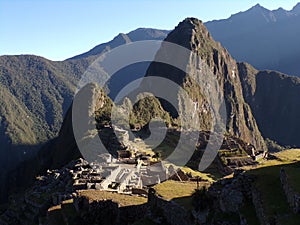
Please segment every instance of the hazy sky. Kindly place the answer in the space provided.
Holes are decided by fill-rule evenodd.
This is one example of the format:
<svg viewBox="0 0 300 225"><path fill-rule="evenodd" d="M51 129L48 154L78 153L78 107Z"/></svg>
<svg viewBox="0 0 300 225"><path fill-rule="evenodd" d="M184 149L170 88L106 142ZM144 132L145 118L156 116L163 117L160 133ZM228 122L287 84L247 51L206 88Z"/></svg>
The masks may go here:
<svg viewBox="0 0 300 225"><path fill-rule="evenodd" d="M204 21L227 18L232 14L245 10L258 3L269 9L276 9L280 7L290 10L298 1L286 0L279 1L273 0L257 1L247 0L177 0L154 0L150 1L136 0L117 0L113 1L95 0L88 1L80 0L33 0L29 1L25 0L0 0L0 55L9 54L34 54L42 56L52 60L62 60L86 51L99 44L110 40L120 32L126 33L139 27L150 27L164 29L172 29L182 20L187 17L196 17Z"/></svg>

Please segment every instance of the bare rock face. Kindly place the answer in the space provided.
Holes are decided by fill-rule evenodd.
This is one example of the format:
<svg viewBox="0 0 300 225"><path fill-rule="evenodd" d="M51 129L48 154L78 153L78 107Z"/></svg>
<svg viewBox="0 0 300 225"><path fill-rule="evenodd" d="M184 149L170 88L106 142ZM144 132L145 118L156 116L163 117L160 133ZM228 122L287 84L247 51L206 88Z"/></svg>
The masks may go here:
<svg viewBox="0 0 300 225"><path fill-rule="evenodd" d="M189 70L189 74L171 66L165 64L154 62L151 64L147 72L147 76L158 76L167 78L179 84L189 95L196 104L196 110L199 115L202 130L210 130L212 125L211 120L211 115L207 113L209 106L208 102L203 94L199 85L196 81L201 76L213 76L217 79L219 87L219 92L215 95L221 95L216 97L223 96L225 101L227 116L226 129L228 133L254 145L257 150L266 150L266 146L259 130L255 119L248 104L244 100L237 62L230 56L227 50L218 43L213 40L208 31L200 20L193 18L188 18L183 21L169 34L165 40L183 46L200 57L201 61L191 56L181 57L174 52L170 55L163 55L166 57L177 57L181 59L180 63L185 65ZM166 110L174 114L170 108L168 109L169 105L162 102ZM162 49L156 54L166 54ZM222 106L214 105L214 108L218 109ZM183 57L186 61L182 62Z"/></svg>

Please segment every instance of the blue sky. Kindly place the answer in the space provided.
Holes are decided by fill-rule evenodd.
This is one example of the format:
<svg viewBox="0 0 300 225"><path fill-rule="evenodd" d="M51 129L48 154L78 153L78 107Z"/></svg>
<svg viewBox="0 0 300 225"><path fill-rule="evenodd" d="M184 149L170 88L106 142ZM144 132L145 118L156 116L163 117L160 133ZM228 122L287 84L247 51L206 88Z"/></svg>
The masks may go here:
<svg viewBox="0 0 300 225"><path fill-rule="evenodd" d="M62 60L86 51L99 44L110 40L120 32L126 33L139 27L150 27L164 29L172 29L182 20L187 17L196 17L204 21L227 18L232 14L245 10L258 3L269 9L276 9L280 7L289 10L298 2L290 0L274 1L267 0L263 1L241 0L187 0L183 1L159 0L146 1L140 0L117 0L113 1L95 0L86 1L80 0L30 0L0 0L0 55L11 54L33 54L43 56L52 60Z"/></svg>

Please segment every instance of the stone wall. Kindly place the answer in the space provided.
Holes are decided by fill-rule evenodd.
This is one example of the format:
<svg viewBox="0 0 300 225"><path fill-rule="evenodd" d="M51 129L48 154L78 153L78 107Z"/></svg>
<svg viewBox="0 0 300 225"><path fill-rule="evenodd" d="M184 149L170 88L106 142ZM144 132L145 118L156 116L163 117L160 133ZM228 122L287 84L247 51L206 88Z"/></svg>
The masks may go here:
<svg viewBox="0 0 300 225"><path fill-rule="evenodd" d="M79 215L79 217L83 220L85 224L97 224L110 225L114 224L118 225L131 224L145 217L148 211L148 206L147 204L127 206L121 206L117 203L111 200L89 201L86 197L82 196L74 197L74 205L76 210Z"/></svg>
<svg viewBox="0 0 300 225"><path fill-rule="evenodd" d="M147 196L148 195L148 191L146 189L132 188L132 194L137 195L142 195Z"/></svg>
<svg viewBox="0 0 300 225"><path fill-rule="evenodd" d="M150 189L148 195L148 203L150 207L155 209L159 209L168 223L171 225L189 225L194 224L191 220L191 215L181 206L172 201L168 201L156 195L156 194L154 189Z"/></svg>
<svg viewBox="0 0 300 225"><path fill-rule="evenodd" d="M287 200L290 206L294 213L300 213L300 197L299 193L296 193L293 189L289 182L288 176L285 171L284 168L281 168L280 173L280 177L281 183L283 187L283 189L287 198Z"/></svg>
<svg viewBox="0 0 300 225"><path fill-rule="evenodd" d="M252 187L252 199L256 212L257 218L258 218L261 225L271 225L268 218L267 217L265 213L265 211L263 207L263 202L261 198L261 196L258 190L253 186Z"/></svg>
<svg viewBox="0 0 300 225"><path fill-rule="evenodd" d="M272 220L267 216L263 207L263 201L260 193L255 186L254 182L256 178L253 176L246 173L242 170L235 170L234 177L227 179L222 179L214 184L209 188L209 195L215 199L214 206L222 212L227 213L235 213L240 215L240 224L246 224L247 222L243 215L241 213L241 209L247 201L252 201L255 208L256 214L259 221L261 225L269 225L273 224L269 222Z"/></svg>
<svg viewBox="0 0 300 225"><path fill-rule="evenodd" d="M119 224L122 225L127 224L131 224L135 222L136 221L143 219L147 215L148 211L148 206L147 204L144 204L140 205L135 205L118 208L120 209Z"/></svg>

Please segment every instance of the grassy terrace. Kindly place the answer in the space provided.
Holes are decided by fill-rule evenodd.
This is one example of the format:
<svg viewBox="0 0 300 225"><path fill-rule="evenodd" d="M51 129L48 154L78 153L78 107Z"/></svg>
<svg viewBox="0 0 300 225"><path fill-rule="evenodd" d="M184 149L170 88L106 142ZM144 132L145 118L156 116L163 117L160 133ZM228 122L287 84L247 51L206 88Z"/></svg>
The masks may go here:
<svg viewBox="0 0 300 225"><path fill-rule="evenodd" d="M191 196L197 187L197 183L195 182L182 182L170 180L169 180L162 183L158 184L154 187L158 195L162 196L164 199L169 200L174 200L175 202L189 210L192 209L192 198ZM200 182L200 188L203 186L208 186L211 184L208 182Z"/></svg>
<svg viewBox="0 0 300 225"><path fill-rule="evenodd" d="M134 196L122 194L111 192L102 191L96 190L83 190L78 192L78 193L80 196L84 196L93 201L106 200L110 199L111 200L120 204L120 206L140 205L143 204L147 202L147 198L139 196Z"/></svg>
<svg viewBox="0 0 300 225"><path fill-rule="evenodd" d="M279 175L281 167L284 166L294 178L294 183L295 187L299 188L300 182L300 174L295 172L300 170L295 168L300 166L299 162L300 160L300 150L296 149L292 150L287 150L274 154L278 158L273 160L263 161L254 168L246 167L244 168L249 169L248 173L256 176L255 186L259 191L261 195L265 211L270 220L274 220L278 221L282 225L290 225L299 224L300 219L300 215L295 215L291 210L289 206L281 184Z"/></svg>
<svg viewBox="0 0 300 225"><path fill-rule="evenodd" d="M180 169L182 170L182 171L186 173L190 173L193 177L197 177L197 176L203 180L205 180L209 182L214 182L215 180L213 176L211 174L197 171L190 169L192 168L186 167L184 167Z"/></svg>
<svg viewBox="0 0 300 225"><path fill-rule="evenodd" d="M78 193L80 196L84 196L93 201L102 200L111 200L120 204L120 206L140 205L147 202L147 198L137 196L133 196L121 194L110 192L95 190L83 190ZM48 225L58 225L73 224L76 219L77 214L75 208L73 204L73 200L67 200L60 205L54 206L48 209ZM144 220L136 224L147 224L151 225L156 223L153 223L149 220Z"/></svg>
<svg viewBox="0 0 300 225"><path fill-rule="evenodd" d="M290 150L286 150L273 154L278 159L266 160L261 161L255 166L246 166L242 168L246 170L251 170L265 167L278 166L283 166L287 164L290 164L295 163L300 161L300 149L288 149Z"/></svg>

